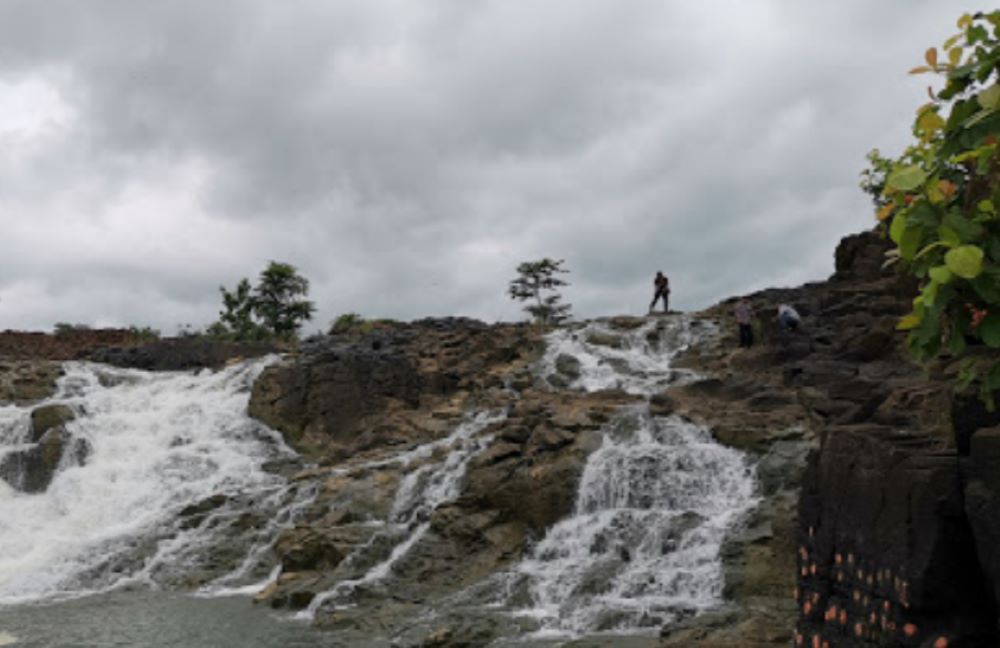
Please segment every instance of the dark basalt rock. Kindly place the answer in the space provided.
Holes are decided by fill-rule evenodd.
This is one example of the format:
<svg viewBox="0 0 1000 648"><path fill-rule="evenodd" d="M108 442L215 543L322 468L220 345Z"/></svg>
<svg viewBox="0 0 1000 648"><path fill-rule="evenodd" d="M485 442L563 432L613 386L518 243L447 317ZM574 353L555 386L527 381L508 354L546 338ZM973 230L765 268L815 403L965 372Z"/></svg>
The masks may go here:
<svg viewBox="0 0 1000 648"><path fill-rule="evenodd" d="M812 456L799 509L799 586L796 597L802 611L798 629L806 639L818 634L832 645L847 646L859 639L879 645L911 645L905 627L915 628L913 645L942 636L959 636L980 641L994 640L996 615L976 558L976 543L966 517L958 458L935 439L876 426L842 428L828 435L822 451ZM828 619L835 614L837 621L831 626Z"/></svg>
<svg viewBox="0 0 1000 648"><path fill-rule="evenodd" d="M140 346L114 347L98 349L88 354L87 359L120 367L156 371L180 371L207 368L219 369L230 361L258 357L282 350L278 345L266 342L255 343L229 342L200 337L185 337L165 339Z"/></svg>

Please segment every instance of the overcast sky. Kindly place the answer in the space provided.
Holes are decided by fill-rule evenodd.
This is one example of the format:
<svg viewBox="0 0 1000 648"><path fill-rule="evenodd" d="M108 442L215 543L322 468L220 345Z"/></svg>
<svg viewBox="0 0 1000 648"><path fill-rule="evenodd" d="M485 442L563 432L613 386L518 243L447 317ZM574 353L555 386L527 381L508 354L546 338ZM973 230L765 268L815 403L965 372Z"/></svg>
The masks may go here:
<svg viewBox="0 0 1000 648"><path fill-rule="evenodd" d="M927 49L951 35L965 4L935 0L322 0L0 0L0 328L49 329L56 322L152 325L171 335L181 323L203 326L218 317L220 286L255 277L271 259L292 263L309 279L318 309L312 332L343 312L408 319L430 315L469 315L492 321L521 317L504 292L518 262L545 256L565 259L572 285L564 291L577 316L644 312L651 296L652 273L661 268L671 278L674 306L694 310L741 291L826 278L832 270L833 248L841 236L872 226L871 208L856 184L869 148L895 154L906 144L913 111L926 100L926 78L906 76Z"/></svg>

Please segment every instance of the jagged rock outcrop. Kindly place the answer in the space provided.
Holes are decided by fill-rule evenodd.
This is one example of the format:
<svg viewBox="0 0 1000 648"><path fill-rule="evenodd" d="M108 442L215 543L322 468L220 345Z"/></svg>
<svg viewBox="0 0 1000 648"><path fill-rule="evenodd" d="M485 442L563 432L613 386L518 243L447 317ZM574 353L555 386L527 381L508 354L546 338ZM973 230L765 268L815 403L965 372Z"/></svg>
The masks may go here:
<svg viewBox="0 0 1000 648"><path fill-rule="evenodd" d="M503 378L531 382L525 366L537 347L527 326L519 324L493 326L461 318L427 319L407 324L385 323L340 333L304 344L299 356L288 362L267 368L254 385L249 413L282 433L291 445L308 454L347 457L372 448L433 438L444 430L445 413L439 412L433 417L421 416L457 393L467 396L474 391L503 388ZM519 361L516 371L506 373L508 364Z"/></svg>

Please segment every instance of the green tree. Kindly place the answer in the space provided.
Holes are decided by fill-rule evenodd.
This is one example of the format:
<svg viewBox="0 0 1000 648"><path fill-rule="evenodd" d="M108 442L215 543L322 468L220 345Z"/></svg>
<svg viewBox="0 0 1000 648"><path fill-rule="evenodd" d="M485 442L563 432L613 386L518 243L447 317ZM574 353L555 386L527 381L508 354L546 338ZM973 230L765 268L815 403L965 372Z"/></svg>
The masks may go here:
<svg viewBox="0 0 1000 648"><path fill-rule="evenodd" d="M314 303L303 298L308 294L309 282L290 264L272 261L260 275L257 286L253 290L253 311L267 330L279 338L288 339L295 337L304 322L310 320L315 310Z"/></svg>
<svg viewBox="0 0 1000 648"><path fill-rule="evenodd" d="M304 322L310 320L315 309L314 303L303 298L308 294L309 282L290 264L272 261L261 274L256 286L252 286L247 278L242 279L232 291L220 286L223 302L220 319L208 328L208 333L214 336L243 341L263 340L273 337L288 339L294 338Z"/></svg>
<svg viewBox="0 0 1000 648"><path fill-rule="evenodd" d="M509 283L508 294L512 299L529 303L522 309L530 314L538 324L559 324L569 319L570 304L561 303L561 296L558 289L569 284L557 275L570 272L562 267L564 260L555 261L547 257L538 261L524 262L518 265L517 270L518 276Z"/></svg>
<svg viewBox="0 0 1000 648"><path fill-rule="evenodd" d="M210 328L211 332L242 341L258 340L267 337L267 332L254 318L255 303L250 282L245 278L239 282L234 290L230 291L220 285L223 303L223 309L220 313L219 326Z"/></svg>
<svg viewBox="0 0 1000 648"><path fill-rule="evenodd" d="M958 22L959 33L947 39L942 49L928 48L924 64L910 71L914 74L938 74L945 86L918 110L913 127L914 143L898 158L887 163L875 152L871 158L873 167L866 177L873 188L883 185L876 197L877 217L896 246L889 261L898 261L920 281L920 294L914 299L912 312L902 319L898 328L908 331L908 346L916 357L926 362L944 355L952 357L966 356L960 389L976 384L984 401L992 409L994 394L1000 387L1000 362L994 349L1000 349L1000 156L998 137L1000 126L1000 11L962 16Z"/></svg>

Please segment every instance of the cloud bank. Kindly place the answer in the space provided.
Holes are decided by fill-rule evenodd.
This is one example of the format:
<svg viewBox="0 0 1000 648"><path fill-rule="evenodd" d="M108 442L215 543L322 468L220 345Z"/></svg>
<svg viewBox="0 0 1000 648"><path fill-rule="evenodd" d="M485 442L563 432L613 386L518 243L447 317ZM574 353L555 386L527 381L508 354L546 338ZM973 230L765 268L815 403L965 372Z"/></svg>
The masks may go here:
<svg viewBox="0 0 1000 648"><path fill-rule="evenodd" d="M406 319L428 315L463 314L491 320L521 317L504 292L518 262L543 256L566 259L572 285L565 294L579 316L643 311L650 300L652 273L661 268L671 277L674 306L698 309L732 293L826 277L832 269L832 250L840 236L871 226L871 209L855 183L869 148L897 151L905 144L912 112L923 100L923 81L905 76L927 47L947 37L960 10L925 1L805 3L780 0L665 2L658 0L470 0L214 1L9 0L0 5L0 328L49 328L58 320L96 325L149 324L171 333L181 324L205 325L217 317L220 285L255 276L271 258L292 263L311 281L319 328L342 311Z"/></svg>

